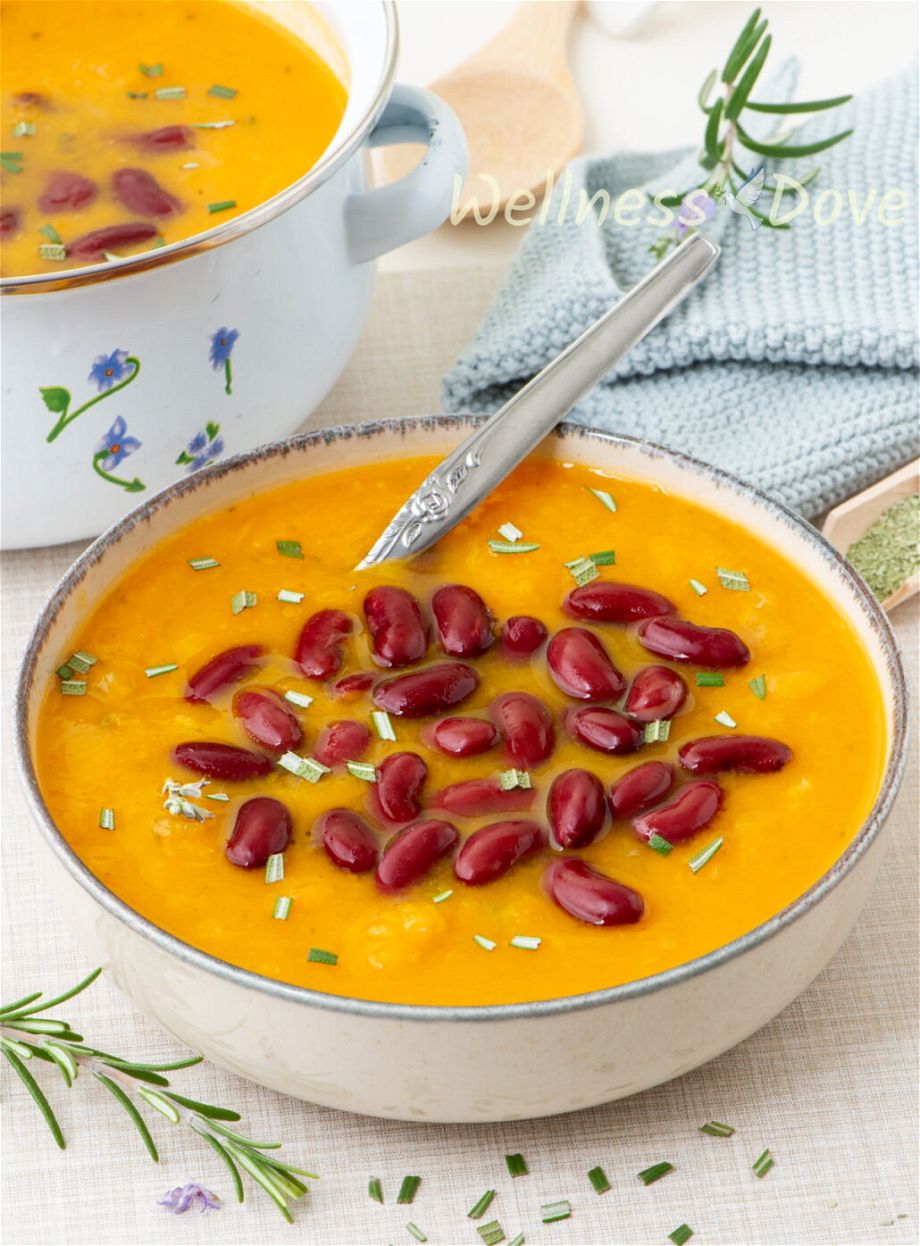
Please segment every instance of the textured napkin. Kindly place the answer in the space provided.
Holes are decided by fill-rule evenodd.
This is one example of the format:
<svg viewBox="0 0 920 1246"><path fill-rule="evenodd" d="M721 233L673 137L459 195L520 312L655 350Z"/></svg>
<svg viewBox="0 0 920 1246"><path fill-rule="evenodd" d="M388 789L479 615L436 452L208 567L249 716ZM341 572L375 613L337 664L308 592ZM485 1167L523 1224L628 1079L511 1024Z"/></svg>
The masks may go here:
<svg viewBox="0 0 920 1246"><path fill-rule="evenodd" d="M574 408L570 420L648 439L720 465L812 516L895 468L917 452L917 75L913 70L880 83L841 108L816 114L795 133L794 144L814 142L852 126L852 137L815 157L783 162L766 161L768 181L778 173L800 178L817 163L821 174L808 186L809 204L786 230L752 228L746 218L720 205L704 230L723 246L720 261L696 292ZM446 410L493 411L607 309L652 266L649 247L664 233L662 226L617 224L612 210L601 224L594 213L577 223L581 190L589 198L604 189L613 203L627 188L681 193L701 181L694 150L652 154L630 153L575 161L568 193L560 180L547 211L530 226L503 286L471 344L448 372L442 388ZM795 76L795 64L788 61L760 98L789 98ZM820 194L839 191L840 215L829 224L818 223L813 210ZM747 129L758 139L776 128L776 117L761 113ZM828 194L818 206L821 219L831 217L839 198ZM763 159L741 153L738 162L754 169ZM878 211L887 191L885 216L899 224L883 224ZM906 206L897 212L893 191L903 191Z"/></svg>

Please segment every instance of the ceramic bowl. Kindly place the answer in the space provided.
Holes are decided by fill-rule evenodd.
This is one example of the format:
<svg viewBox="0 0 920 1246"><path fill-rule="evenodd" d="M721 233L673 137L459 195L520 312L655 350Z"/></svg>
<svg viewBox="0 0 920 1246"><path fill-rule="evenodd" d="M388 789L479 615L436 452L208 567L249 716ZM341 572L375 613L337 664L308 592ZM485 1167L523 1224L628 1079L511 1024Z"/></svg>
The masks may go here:
<svg viewBox="0 0 920 1246"><path fill-rule="evenodd" d="M33 754L40 699L85 612L156 542L205 512L265 489L332 469L407 455L447 453L473 424L468 418L425 417L321 431L235 458L169 488L131 513L92 545L65 576L39 620L24 658L17 695L19 768L63 912L127 996L185 1044L233 1072L292 1096L354 1112L421 1121L493 1121L542 1116L604 1103L668 1080L709 1060L751 1034L789 1004L824 967L860 916L884 850L885 823L905 765L907 698L900 658L887 618L862 581L816 531L794 514L723 472L653 445L568 425L541 445L538 453L650 482L716 510L782 550L830 598L858 632L876 669L887 712L888 746L885 770L874 808L839 861L798 900L746 935L699 959L643 980L574 997L503 1006L459 1007L395 1005L334 996L278 982L230 965L181 942L136 914L87 870L60 835L38 789Z"/></svg>

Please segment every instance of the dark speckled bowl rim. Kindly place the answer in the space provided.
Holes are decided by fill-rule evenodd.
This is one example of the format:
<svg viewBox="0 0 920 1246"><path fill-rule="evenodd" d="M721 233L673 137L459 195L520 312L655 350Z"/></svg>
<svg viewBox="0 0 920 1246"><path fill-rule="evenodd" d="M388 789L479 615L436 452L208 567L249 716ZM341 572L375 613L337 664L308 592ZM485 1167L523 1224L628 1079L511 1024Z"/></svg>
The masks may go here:
<svg viewBox="0 0 920 1246"><path fill-rule="evenodd" d="M309 451L312 446L437 428L467 430L486 417L458 415L406 417L317 430L243 453L179 481L156 494L102 534L67 570L35 624L21 663L15 699L15 742L17 766L31 813L55 857L100 906L132 930L178 960L243 989L266 994L287 1002L348 1015L394 1021L483 1022L558 1015L634 999L684 982L723 965L772 938L811 910L848 875L874 842L891 809L905 769L908 737L908 693L900 652L888 618L866 584L819 532L788 508L726 472L691 457L642 440L573 424L560 425L552 436L598 442L608 448L631 447L650 457L664 457L752 500L815 548L854 594L887 659L887 672L894 694L892 735L889 759L875 804L857 835L834 865L795 901L753 930L705 955L649 977L587 993L512 1004L462 1006L398 1004L334 995L287 983L235 966L189 945L144 918L110 891L80 860L57 829L40 792L29 749L27 725L33 675L44 637L68 596L78 587L88 570L102 560L110 547L175 499L182 498L216 477L229 476L258 462Z"/></svg>

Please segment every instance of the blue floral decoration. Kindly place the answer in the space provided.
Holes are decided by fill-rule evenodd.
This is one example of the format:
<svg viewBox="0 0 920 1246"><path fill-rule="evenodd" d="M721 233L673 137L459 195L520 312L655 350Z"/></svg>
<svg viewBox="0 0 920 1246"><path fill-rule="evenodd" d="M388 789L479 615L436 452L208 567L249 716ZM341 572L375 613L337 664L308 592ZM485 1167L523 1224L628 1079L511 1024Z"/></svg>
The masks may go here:
<svg viewBox="0 0 920 1246"><path fill-rule="evenodd" d="M234 346L240 335L237 329L230 329L225 326L218 329L211 337L211 344L209 354L209 358L213 368L217 370L223 369L225 376L225 393L229 395L232 391L232 377L231 356Z"/></svg>
<svg viewBox="0 0 920 1246"><path fill-rule="evenodd" d="M220 1198L210 1191L196 1183L190 1183L182 1187L178 1187L170 1191L158 1203L174 1214L183 1214L193 1206L198 1208L201 1213L214 1209L220 1209Z"/></svg>
<svg viewBox="0 0 920 1246"><path fill-rule="evenodd" d="M186 448L176 459L176 464L186 466L189 474L214 462L225 450L223 438L219 436L220 424L209 422L204 429L189 441Z"/></svg>
<svg viewBox="0 0 920 1246"><path fill-rule="evenodd" d="M108 355L102 354L96 357L92 365L88 380L95 383L100 393L110 389L124 379L134 368L134 364L128 365L129 353L125 350L116 349Z"/></svg>
<svg viewBox="0 0 920 1246"><path fill-rule="evenodd" d="M141 447L141 441L134 437L125 435L127 431L127 424L123 417L119 415L96 447L95 455L107 454L100 464L104 471L111 472L127 457Z"/></svg>

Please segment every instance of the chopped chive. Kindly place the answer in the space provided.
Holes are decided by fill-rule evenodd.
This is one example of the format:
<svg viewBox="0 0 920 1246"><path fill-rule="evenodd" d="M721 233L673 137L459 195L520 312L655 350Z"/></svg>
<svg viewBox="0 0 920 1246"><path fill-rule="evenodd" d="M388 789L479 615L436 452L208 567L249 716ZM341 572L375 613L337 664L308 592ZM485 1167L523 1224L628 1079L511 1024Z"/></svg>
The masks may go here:
<svg viewBox="0 0 920 1246"><path fill-rule="evenodd" d="M512 523L506 522L497 528L498 533L508 542L515 543L519 541L523 536L523 532Z"/></svg>
<svg viewBox="0 0 920 1246"><path fill-rule="evenodd" d="M389 713L385 711L376 710L371 712L370 716L377 735L381 740L390 741L396 741L396 734Z"/></svg>
<svg viewBox="0 0 920 1246"><path fill-rule="evenodd" d="M588 492L598 499L610 512L616 513L617 509L617 505L615 500L612 495L608 492L591 487L585 486Z"/></svg>
<svg viewBox="0 0 920 1246"><path fill-rule="evenodd" d="M212 557L195 558L187 560L188 565L196 572L221 566L220 562Z"/></svg>
<svg viewBox="0 0 920 1246"><path fill-rule="evenodd" d="M541 1206L541 1217L543 1223L550 1223L571 1217L571 1206L569 1200L560 1200L556 1202L547 1204Z"/></svg>
<svg viewBox="0 0 920 1246"><path fill-rule="evenodd" d="M0 164L4 170L16 174L22 173L21 163L23 159L23 153L8 151L4 152L0 151Z"/></svg>
<svg viewBox="0 0 920 1246"><path fill-rule="evenodd" d="M304 559L304 555L300 541L283 539L276 541L277 550L280 555L292 558L300 559Z"/></svg>
<svg viewBox="0 0 920 1246"><path fill-rule="evenodd" d="M492 1221L484 1225L477 1227L477 1233L479 1234L486 1246L497 1246L497 1244L505 1240L505 1234L502 1227L498 1221Z"/></svg>
<svg viewBox="0 0 920 1246"><path fill-rule="evenodd" d="M468 1218L475 1219L479 1219L486 1211L494 1198L497 1190L491 1189L484 1192L467 1214Z"/></svg>
<svg viewBox="0 0 920 1246"><path fill-rule="evenodd" d="M721 587L735 591L750 591L750 584L747 577L743 572L731 570L720 567L715 568Z"/></svg>
<svg viewBox="0 0 920 1246"><path fill-rule="evenodd" d="M61 261L67 258L66 246L59 244L47 243L49 244L40 244L38 248L39 257L48 260Z"/></svg>
<svg viewBox="0 0 920 1246"><path fill-rule="evenodd" d="M669 855L672 850L673 846L670 842L654 832L647 841L647 845L656 852L663 856Z"/></svg>
<svg viewBox="0 0 920 1246"><path fill-rule="evenodd" d="M453 889L448 889L431 898L433 903L441 903L450 898L453 894Z"/></svg>
<svg viewBox="0 0 920 1246"><path fill-rule="evenodd" d="M338 954L319 948L311 947L308 952L307 961L311 963L318 963L333 966L337 965L338 961Z"/></svg>
<svg viewBox="0 0 920 1246"><path fill-rule="evenodd" d="M489 547L492 552L498 554L522 554L532 552L537 550L541 547L538 543L518 541L497 541L491 538L488 542Z"/></svg>
<svg viewBox="0 0 920 1246"><path fill-rule="evenodd" d="M302 757L292 751L288 751L278 759L278 765L300 778L315 784L326 774L331 772L330 768L324 765L314 758L310 757Z"/></svg>
<svg viewBox="0 0 920 1246"><path fill-rule="evenodd" d="M674 1165L668 1162L664 1161L651 1166L637 1174L639 1180L646 1186L656 1182L668 1173L674 1169Z"/></svg>
<svg viewBox="0 0 920 1246"><path fill-rule="evenodd" d="M242 590L231 596L231 611L235 616L247 608L253 608L257 603L257 594L247 590Z"/></svg>
<svg viewBox="0 0 920 1246"><path fill-rule="evenodd" d="M587 555L591 562L598 566L605 566L614 565L616 561L616 554L614 550L605 550Z"/></svg>
<svg viewBox="0 0 920 1246"><path fill-rule="evenodd" d="M569 570L579 587L584 585L599 577L599 572L595 563L589 558L580 558L563 565Z"/></svg>
<svg viewBox="0 0 920 1246"><path fill-rule="evenodd" d="M275 901L272 915L274 919L281 920L286 920L290 912L292 904L292 898L285 896L278 896Z"/></svg>
<svg viewBox="0 0 920 1246"><path fill-rule="evenodd" d="M180 165L180 170L191 170L196 169L200 167L199 162L193 162L187 162Z"/></svg>
<svg viewBox="0 0 920 1246"><path fill-rule="evenodd" d="M775 1163L773 1158L769 1149L765 1149L753 1164L752 1168L755 1174L759 1178L763 1178L771 1170Z"/></svg>
<svg viewBox="0 0 920 1246"><path fill-rule="evenodd" d="M147 65L139 62L138 69L144 76L152 78L162 76L164 70L164 66L162 62Z"/></svg>
<svg viewBox="0 0 920 1246"><path fill-rule="evenodd" d="M588 1171L587 1176L595 1192L601 1194L608 1192L612 1187L607 1176L602 1167L598 1166Z"/></svg>
<svg viewBox="0 0 920 1246"><path fill-rule="evenodd" d="M515 1236L515 1238L508 1242L508 1246L524 1246L525 1238L524 1233L522 1232Z"/></svg>
<svg viewBox="0 0 920 1246"><path fill-rule="evenodd" d="M277 594L278 601L290 604L299 604L304 600L305 594L297 591L282 589Z"/></svg>
<svg viewBox="0 0 920 1246"><path fill-rule="evenodd" d="M174 663L155 666L145 668L144 673L147 678L153 678L165 674L174 672L178 669L178 665Z"/></svg>
<svg viewBox="0 0 920 1246"><path fill-rule="evenodd" d="M215 214L237 207L236 200L226 200L224 201L216 201L207 205L209 214Z"/></svg>
<svg viewBox="0 0 920 1246"><path fill-rule="evenodd" d="M412 1222L408 1222L406 1226L407 1230L415 1240L422 1243L427 1242L427 1236Z"/></svg>
<svg viewBox="0 0 920 1246"><path fill-rule="evenodd" d="M677 1246L682 1246L693 1236L694 1230L688 1225L684 1223L680 1225L668 1235L669 1239Z"/></svg>
<svg viewBox="0 0 920 1246"><path fill-rule="evenodd" d="M276 852L269 855L266 861L265 868L265 883L270 885L284 879L284 856L282 852Z"/></svg>
<svg viewBox="0 0 920 1246"><path fill-rule="evenodd" d="M85 694L87 690L87 683L85 680L63 679L60 684L59 691L64 695L80 696Z"/></svg>
<svg viewBox="0 0 920 1246"><path fill-rule="evenodd" d="M125 93L129 99L145 99L149 98L149 92L141 92L129 91Z"/></svg>
<svg viewBox="0 0 920 1246"><path fill-rule="evenodd" d="M284 693L284 699L302 708L307 708L312 704L314 699L312 696L292 690L289 690Z"/></svg>
<svg viewBox="0 0 920 1246"><path fill-rule="evenodd" d="M697 596L702 596L707 594L708 590L699 580L692 578L688 582L691 588Z"/></svg>
<svg viewBox="0 0 920 1246"><path fill-rule="evenodd" d="M56 229L50 224L46 224L40 227L39 232L52 243L62 245L62 238Z"/></svg>
<svg viewBox="0 0 920 1246"><path fill-rule="evenodd" d="M728 712L723 710L714 716L714 720L727 728L736 728L738 724L737 723Z"/></svg>
<svg viewBox="0 0 920 1246"><path fill-rule="evenodd" d="M26 121L20 121L13 127L13 137L18 138L28 136L34 136L36 132L36 127L34 122Z"/></svg>
<svg viewBox="0 0 920 1246"><path fill-rule="evenodd" d="M643 734L644 743L648 744L667 741L669 737L670 727L671 725L670 720L662 719L664 720L655 720L644 725Z"/></svg>
<svg viewBox="0 0 920 1246"><path fill-rule="evenodd" d="M753 693L757 698L762 700L766 698L767 692L765 675L761 674L749 681L749 687Z"/></svg>
<svg viewBox="0 0 920 1246"><path fill-rule="evenodd" d="M74 672L71 667L65 664L56 669L56 673L60 679L65 680L70 679Z"/></svg>
<svg viewBox="0 0 920 1246"><path fill-rule="evenodd" d="M377 783L377 774L376 769L372 764L356 762L349 760L346 763L346 770L354 777L369 783Z"/></svg>
<svg viewBox="0 0 920 1246"><path fill-rule="evenodd" d="M480 947L490 952L494 951L497 946L496 942L483 936L478 934L474 934L473 939Z"/></svg>
<svg viewBox="0 0 920 1246"><path fill-rule="evenodd" d="M519 1153L509 1155L505 1155L506 1166L509 1173L512 1177L516 1177L529 1174L529 1170L523 1155Z"/></svg>
<svg viewBox="0 0 920 1246"><path fill-rule="evenodd" d="M368 1184L368 1194L371 1199L381 1204L384 1204L384 1198L382 1184L379 1178L370 1178Z"/></svg>
<svg viewBox="0 0 920 1246"><path fill-rule="evenodd" d="M735 1128L722 1122L712 1120L699 1127L699 1132L712 1136L719 1137L731 1137L735 1132Z"/></svg>
<svg viewBox="0 0 920 1246"><path fill-rule="evenodd" d="M92 655L84 651L75 651L67 661L68 666L82 674L86 674L97 663L97 659Z"/></svg>
<svg viewBox="0 0 920 1246"><path fill-rule="evenodd" d="M398 1204L411 1204L421 1183L422 1178L417 1175L408 1175L404 1177L399 1189L396 1200Z"/></svg>
<svg viewBox="0 0 920 1246"><path fill-rule="evenodd" d="M99 828L107 830L115 830L115 812L113 808L101 808L99 816Z"/></svg>
<svg viewBox="0 0 920 1246"><path fill-rule="evenodd" d="M204 793L205 798L222 802L228 802L230 798L227 793L219 792L214 793Z"/></svg>
<svg viewBox="0 0 920 1246"><path fill-rule="evenodd" d="M696 685L699 687L721 687L725 686L725 680L724 675L720 672L697 672L696 677Z"/></svg>
<svg viewBox="0 0 920 1246"><path fill-rule="evenodd" d="M153 94L158 99L164 100L183 99L186 97L186 88L183 86L174 86L170 87L165 87L156 89Z"/></svg>
<svg viewBox="0 0 920 1246"><path fill-rule="evenodd" d="M207 93L208 95L224 99L233 99L238 94L237 89L232 88L218 84L212 84Z"/></svg>
<svg viewBox="0 0 920 1246"><path fill-rule="evenodd" d="M510 769L501 773L499 777L500 789L506 791L518 788L528 790L532 788L532 782L531 777L527 771L522 771L515 769Z"/></svg>
<svg viewBox="0 0 920 1246"><path fill-rule="evenodd" d="M724 837L718 837L698 854L688 862L689 867L694 874L703 868L721 848L724 842Z"/></svg>
<svg viewBox="0 0 920 1246"><path fill-rule="evenodd" d="M233 120L224 120L220 121L201 123L188 123L191 128L214 129L220 129L234 126L237 123Z"/></svg>
<svg viewBox="0 0 920 1246"><path fill-rule="evenodd" d="M538 950L542 942L542 937L518 935L514 935L509 942L511 946L525 950Z"/></svg>

